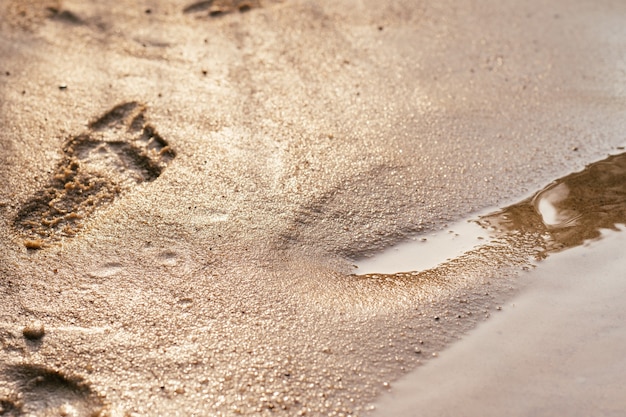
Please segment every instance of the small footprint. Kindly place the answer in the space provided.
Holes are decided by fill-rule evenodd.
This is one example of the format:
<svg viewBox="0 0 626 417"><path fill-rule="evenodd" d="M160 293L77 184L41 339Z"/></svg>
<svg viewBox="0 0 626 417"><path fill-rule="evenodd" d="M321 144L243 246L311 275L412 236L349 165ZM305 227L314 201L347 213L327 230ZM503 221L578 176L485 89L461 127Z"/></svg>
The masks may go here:
<svg viewBox="0 0 626 417"><path fill-rule="evenodd" d="M89 217L97 210L109 204L119 195L131 189L137 184L156 180L174 157L175 153L168 144L145 119L146 107L138 102L127 102L117 106L89 124L88 131L68 140L63 148L63 157L54 172L47 186L23 205L14 220L14 226L25 237L24 245L30 249L38 249L59 238L75 236Z"/></svg>
<svg viewBox="0 0 626 417"><path fill-rule="evenodd" d="M238 11L242 13L261 6L260 0L205 0L203 1L196 2L189 5L183 9L183 13L188 14L199 14L197 13L207 14L212 17L216 17Z"/></svg>
<svg viewBox="0 0 626 417"><path fill-rule="evenodd" d="M78 377L69 377L58 371L39 365L22 364L3 367L2 372L2 377L0 381L5 389L0 396L0 416L29 416L33 415L42 416L106 416L106 407L101 397L92 391L88 384Z"/></svg>

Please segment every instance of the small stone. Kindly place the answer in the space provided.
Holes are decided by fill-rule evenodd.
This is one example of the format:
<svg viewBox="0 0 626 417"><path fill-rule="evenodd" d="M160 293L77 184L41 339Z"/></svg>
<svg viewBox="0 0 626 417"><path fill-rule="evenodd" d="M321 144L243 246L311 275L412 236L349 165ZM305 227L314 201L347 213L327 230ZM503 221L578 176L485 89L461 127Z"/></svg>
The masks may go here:
<svg viewBox="0 0 626 417"><path fill-rule="evenodd" d="M43 241L39 239L29 239L24 241L24 245L27 249L31 250L35 250L42 249L43 245Z"/></svg>
<svg viewBox="0 0 626 417"><path fill-rule="evenodd" d="M66 90L68 88L66 84L60 84L58 88L60 89L58 90Z"/></svg>
<svg viewBox="0 0 626 417"><path fill-rule="evenodd" d="M42 322L38 320L36 320L24 327L23 332L23 336L27 339L32 340L36 340L40 339L44 336L45 332L44 326Z"/></svg>
<svg viewBox="0 0 626 417"><path fill-rule="evenodd" d="M78 414L76 409L70 405L68 404L63 404L59 409L59 416L64 417L70 417L77 416Z"/></svg>

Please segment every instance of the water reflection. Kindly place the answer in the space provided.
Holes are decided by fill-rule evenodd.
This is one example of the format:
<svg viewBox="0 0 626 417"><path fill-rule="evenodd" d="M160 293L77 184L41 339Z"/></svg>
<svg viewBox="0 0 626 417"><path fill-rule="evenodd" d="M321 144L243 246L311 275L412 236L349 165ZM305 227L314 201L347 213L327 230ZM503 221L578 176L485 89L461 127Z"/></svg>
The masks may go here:
<svg viewBox="0 0 626 417"><path fill-rule="evenodd" d="M556 181L530 198L479 219L479 224L500 233L520 232L526 234L536 234L541 237L543 248L542 255L580 245L586 240L600 238L602 229L618 230L616 225L626 223L626 152L592 164L580 172L571 174Z"/></svg>
<svg viewBox="0 0 626 417"><path fill-rule="evenodd" d="M396 245L370 258L356 260L357 274L363 277L405 279L415 280L417 272L433 271L450 262L466 266L480 262L499 262L503 265L527 262L529 258L543 259L552 253L583 244L587 240L601 238L602 229L620 230L615 225L626 224L626 152L592 164L580 172L574 173L557 180L531 197L520 202L472 221L469 225L465 222L451 226L450 231L460 232L449 235L443 232L444 239L416 239ZM455 240L463 244L461 253L455 249Z"/></svg>

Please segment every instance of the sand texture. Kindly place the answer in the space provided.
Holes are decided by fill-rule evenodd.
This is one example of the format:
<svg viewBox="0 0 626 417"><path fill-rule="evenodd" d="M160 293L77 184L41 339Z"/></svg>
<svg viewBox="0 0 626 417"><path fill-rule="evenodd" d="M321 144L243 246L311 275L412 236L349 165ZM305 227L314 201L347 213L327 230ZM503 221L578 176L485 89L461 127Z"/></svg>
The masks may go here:
<svg viewBox="0 0 626 417"><path fill-rule="evenodd" d="M488 207L507 207L624 145L626 118L626 4L622 1L372 1L175 1L0 0L0 415L95 416L363 415L387 385L469 331L517 287L517 276L537 255L532 234L521 233L485 252L470 253L423 273L376 278L352 274L352 261L416 234L425 233Z"/></svg>
<svg viewBox="0 0 626 417"><path fill-rule="evenodd" d="M623 302L626 291L623 273L626 266L623 254L626 236L622 227L620 232L604 232L604 239L555 256L528 276L528 288L508 302L497 316L482 325L465 339L441 354L439 359L396 382L390 392L382 397L373 416L405 417L430 416L544 416L565 415L575 417L591 416L616 417L623 415L626 405L623 390L626 381L624 352L626 344L626 330L622 324L626 309Z"/></svg>

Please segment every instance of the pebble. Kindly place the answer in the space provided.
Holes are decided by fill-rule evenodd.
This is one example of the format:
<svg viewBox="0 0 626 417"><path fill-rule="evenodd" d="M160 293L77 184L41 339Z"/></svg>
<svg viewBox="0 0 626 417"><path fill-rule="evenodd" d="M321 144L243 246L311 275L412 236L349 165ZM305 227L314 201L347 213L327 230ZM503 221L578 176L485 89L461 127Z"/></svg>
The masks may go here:
<svg viewBox="0 0 626 417"><path fill-rule="evenodd" d="M43 241L39 239L28 239L24 241L24 245L27 249L34 250L42 249L43 247Z"/></svg>
<svg viewBox="0 0 626 417"><path fill-rule="evenodd" d="M42 338L45 334L45 330L44 326L42 322L38 320L32 322L25 326L22 332L25 338L31 340L37 340Z"/></svg>

